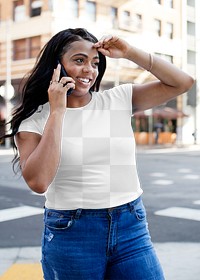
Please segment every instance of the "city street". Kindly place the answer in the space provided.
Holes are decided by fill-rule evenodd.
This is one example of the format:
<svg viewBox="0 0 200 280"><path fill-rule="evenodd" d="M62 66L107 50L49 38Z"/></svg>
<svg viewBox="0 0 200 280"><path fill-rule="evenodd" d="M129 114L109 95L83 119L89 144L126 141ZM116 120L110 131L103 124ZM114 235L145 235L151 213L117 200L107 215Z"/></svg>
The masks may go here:
<svg viewBox="0 0 200 280"><path fill-rule="evenodd" d="M200 151L182 151L174 152L170 149L164 150L158 150L139 151L138 156L138 169L144 192L143 198L147 211L152 240L156 242L200 242L200 213L200 164L199 166ZM182 214L182 218L177 217Z"/></svg>
<svg viewBox="0 0 200 280"><path fill-rule="evenodd" d="M166 272L166 280L198 280L200 273L199 261L200 255L200 214L200 169L199 165L200 149L183 149L179 148L175 149L171 148L167 149L144 149L138 147L137 157L138 169L141 183L144 191L143 200L146 207L151 235L162 264ZM42 229L42 217L44 202L44 197L33 193L26 185L22 178L13 174L11 165L12 153L0 149L0 250L16 248L21 248L30 247L39 248ZM0 270L0 276L5 271L5 267ZM198 252L196 256L194 252Z"/></svg>

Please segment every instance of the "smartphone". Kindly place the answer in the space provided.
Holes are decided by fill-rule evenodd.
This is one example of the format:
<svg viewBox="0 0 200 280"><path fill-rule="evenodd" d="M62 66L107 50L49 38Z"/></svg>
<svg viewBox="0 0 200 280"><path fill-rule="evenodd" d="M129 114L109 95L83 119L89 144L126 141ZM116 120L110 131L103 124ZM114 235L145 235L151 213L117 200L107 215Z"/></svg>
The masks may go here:
<svg viewBox="0 0 200 280"><path fill-rule="evenodd" d="M57 63L61 65L60 79L62 77L67 77L68 75L64 67L58 59L57 62ZM67 92L67 96L68 96L73 92L73 88L70 88Z"/></svg>

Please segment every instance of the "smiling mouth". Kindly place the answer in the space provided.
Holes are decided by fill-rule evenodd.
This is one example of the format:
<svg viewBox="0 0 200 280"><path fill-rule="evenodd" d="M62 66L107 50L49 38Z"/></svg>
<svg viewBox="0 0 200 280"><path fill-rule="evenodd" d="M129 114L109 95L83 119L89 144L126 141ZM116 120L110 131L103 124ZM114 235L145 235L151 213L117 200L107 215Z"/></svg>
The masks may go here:
<svg viewBox="0 0 200 280"><path fill-rule="evenodd" d="M78 78L78 80L86 84L88 84L91 80L92 79L84 78Z"/></svg>

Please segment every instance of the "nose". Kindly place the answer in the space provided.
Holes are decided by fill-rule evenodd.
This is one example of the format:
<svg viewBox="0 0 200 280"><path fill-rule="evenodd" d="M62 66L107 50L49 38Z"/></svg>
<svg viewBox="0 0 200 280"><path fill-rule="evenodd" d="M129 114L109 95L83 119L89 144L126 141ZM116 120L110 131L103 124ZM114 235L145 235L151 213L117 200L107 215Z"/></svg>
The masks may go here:
<svg viewBox="0 0 200 280"><path fill-rule="evenodd" d="M83 68L83 72L86 73L93 72L94 69L93 69L92 65L87 64L87 66L86 64Z"/></svg>

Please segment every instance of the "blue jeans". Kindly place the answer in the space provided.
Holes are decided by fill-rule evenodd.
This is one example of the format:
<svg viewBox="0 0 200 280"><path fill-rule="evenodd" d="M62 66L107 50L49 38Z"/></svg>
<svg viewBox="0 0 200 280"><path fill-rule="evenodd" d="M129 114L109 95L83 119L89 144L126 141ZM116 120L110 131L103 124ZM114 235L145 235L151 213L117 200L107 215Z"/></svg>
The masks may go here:
<svg viewBox="0 0 200 280"><path fill-rule="evenodd" d="M42 265L45 280L164 280L163 273L152 244L147 226L146 214L141 197L132 202L118 207L106 209L97 209L57 210L45 209L44 221L45 225L42 243Z"/></svg>

